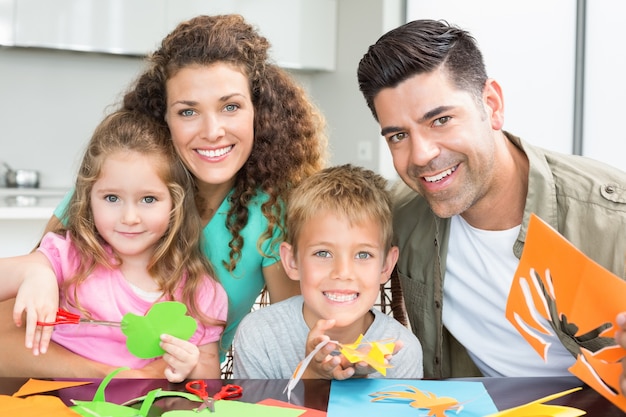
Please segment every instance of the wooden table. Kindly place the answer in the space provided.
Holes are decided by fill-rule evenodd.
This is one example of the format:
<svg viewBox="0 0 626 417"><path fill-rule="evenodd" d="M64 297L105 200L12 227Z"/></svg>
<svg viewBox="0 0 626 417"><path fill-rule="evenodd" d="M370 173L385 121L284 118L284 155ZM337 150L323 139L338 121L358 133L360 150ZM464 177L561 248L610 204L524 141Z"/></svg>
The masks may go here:
<svg viewBox="0 0 626 417"><path fill-rule="evenodd" d="M623 412L603 397L573 377L504 378L465 378L453 380L478 381L483 383L498 408L503 409L523 404L545 396L583 385L582 390L554 400L549 404L560 404L585 410L589 416L613 417L624 416ZM175 391L185 391L184 384L172 384L165 380L157 379L152 380L132 379L112 379L105 392L107 401L119 404L131 399L139 397L156 388ZM218 391L222 385L228 382L241 385L244 390L242 401L255 403L268 398L286 401L286 394L283 393L287 380L207 380L208 392L212 394ZM302 380L292 394L291 403L321 410L326 410L330 391L330 380ZM99 380L83 379L94 383L88 385L60 390L50 394L58 396L68 403L70 399L91 400L100 382ZM0 378L0 394L10 395L17 391L27 380L27 378ZM184 399L174 399L160 400L156 404L166 409L191 409L198 405Z"/></svg>

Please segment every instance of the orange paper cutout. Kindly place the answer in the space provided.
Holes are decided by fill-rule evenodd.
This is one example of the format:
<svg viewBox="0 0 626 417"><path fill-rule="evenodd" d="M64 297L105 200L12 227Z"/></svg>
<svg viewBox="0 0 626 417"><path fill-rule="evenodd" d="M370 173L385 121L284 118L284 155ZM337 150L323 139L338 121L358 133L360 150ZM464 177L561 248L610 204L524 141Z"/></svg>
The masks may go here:
<svg viewBox="0 0 626 417"><path fill-rule="evenodd" d="M80 415L70 409L57 397L46 395L35 395L24 398L20 398L12 396L0 395L0 409L3 415L9 415L13 417L38 416L55 417L80 417Z"/></svg>
<svg viewBox="0 0 626 417"><path fill-rule="evenodd" d="M361 361L365 362L384 376L386 376L386 369L393 366L385 363L385 356L392 353L396 343L385 340L370 342L363 342L364 336L361 334L353 344L340 344L340 352L352 363L356 363ZM364 344L370 345L371 349L367 352L364 352L357 349Z"/></svg>
<svg viewBox="0 0 626 417"><path fill-rule="evenodd" d="M372 402L391 399L412 400L409 405L414 408L429 410L428 416L441 417L447 417L445 413L450 410L455 410L460 411L462 406L457 399L450 397L439 397L431 392L426 391L422 391L413 386L407 385L399 385L407 389L402 391L383 391L375 392L369 395L373 397Z"/></svg>
<svg viewBox="0 0 626 417"><path fill-rule="evenodd" d="M93 382L86 381L88 382L56 381L40 380L30 378L15 394L14 392L13 397L20 397L47 392L54 391L65 388L66 388L90 384Z"/></svg>
<svg viewBox="0 0 626 417"><path fill-rule="evenodd" d="M558 405L547 405L543 403L582 389L580 387L576 388L560 392L520 406L511 408L486 416L487 417L573 417L578 417L586 414L586 412L576 408Z"/></svg>
<svg viewBox="0 0 626 417"><path fill-rule="evenodd" d="M621 409L626 412L626 397L619 394L619 376L622 371L620 360L626 355L626 350L615 343L614 338L617 325L613 322L619 312L626 310L626 283L587 257L536 215L531 214L524 250L514 278L507 303L506 316L526 340L545 360L549 360L549 344L543 340L542 334L553 333L552 328L547 329L538 323L537 314L550 322L555 319L573 329L576 337L597 333L609 346L594 352L581 347L576 363L568 370ZM551 317L550 306L557 311L558 317Z"/></svg>

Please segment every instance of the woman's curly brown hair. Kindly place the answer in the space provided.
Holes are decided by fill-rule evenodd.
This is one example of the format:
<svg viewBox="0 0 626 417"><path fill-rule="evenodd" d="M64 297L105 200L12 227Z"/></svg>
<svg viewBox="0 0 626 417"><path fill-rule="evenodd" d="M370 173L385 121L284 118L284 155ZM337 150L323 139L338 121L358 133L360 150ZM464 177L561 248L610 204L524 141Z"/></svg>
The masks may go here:
<svg viewBox="0 0 626 417"><path fill-rule="evenodd" d="M272 237L274 228L278 227L285 237L281 220L285 214L283 205L288 199L290 190L302 180L325 166L327 139L325 133L325 121L318 109L310 102L305 92L286 71L274 64L268 57L269 42L239 15L199 16L179 24L162 42L161 47L148 57L149 67L137 80L124 97L123 106L128 109L140 110L165 123L166 109L166 82L180 70L191 65L207 66L220 62L228 63L240 69L248 78L255 112L254 123L254 142L251 155L237 175L226 225L232 234L230 245L230 260L224 262L228 270L233 271L240 257L244 238L239 234L248 222L248 202L260 189L269 195L268 201L262 205L262 212L269 222L268 228L258 241L257 246Z"/></svg>

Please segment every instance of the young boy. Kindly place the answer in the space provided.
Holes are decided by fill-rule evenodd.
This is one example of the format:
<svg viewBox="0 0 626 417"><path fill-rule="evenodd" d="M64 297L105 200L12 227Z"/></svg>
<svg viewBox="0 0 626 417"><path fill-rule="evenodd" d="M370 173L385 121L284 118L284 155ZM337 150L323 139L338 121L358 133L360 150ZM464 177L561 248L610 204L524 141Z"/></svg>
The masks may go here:
<svg viewBox="0 0 626 417"><path fill-rule="evenodd" d="M349 165L326 169L306 179L293 191L288 205L286 218L287 238L280 248L282 264L289 277L299 281L302 294L250 313L241 322L234 341L234 377L257 379L289 379L300 361L322 341L330 340L345 344L354 343L361 333L367 341L390 339L396 341L396 352L390 358L386 376L390 378L421 378L423 374L421 345L413 333L394 319L373 308L379 294L380 285L388 280L398 257L398 248L392 245L392 219L390 198L387 192L385 179L371 171ZM349 363L342 355L330 354L339 347L331 341L317 353L306 369L303 378L347 379L356 374L368 374L370 378L383 376L363 363L356 365Z"/></svg>

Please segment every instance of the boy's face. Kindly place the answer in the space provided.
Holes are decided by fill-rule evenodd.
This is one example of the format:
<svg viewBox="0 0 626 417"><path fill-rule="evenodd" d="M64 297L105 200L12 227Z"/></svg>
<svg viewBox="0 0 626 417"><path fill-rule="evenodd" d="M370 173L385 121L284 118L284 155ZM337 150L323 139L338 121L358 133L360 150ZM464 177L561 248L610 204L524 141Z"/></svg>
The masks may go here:
<svg viewBox="0 0 626 417"><path fill-rule="evenodd" d="M386 255L384 248L379 222L368 220L359 224L351 225L347 219L327 211L323 211L316 215L303 225L297 241L297 254L293 254L293 247L287 243L281 244L281 259L290 279L299 280L304 302L303 313L306 322L311 329L319 319L336 319L335 329L348 333L364 333L371 321L367 314L377 299L380 285L386 282L398 257L398 249L394 246Z"/></svg>

